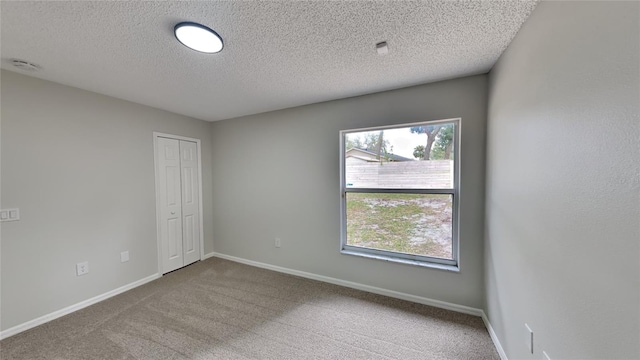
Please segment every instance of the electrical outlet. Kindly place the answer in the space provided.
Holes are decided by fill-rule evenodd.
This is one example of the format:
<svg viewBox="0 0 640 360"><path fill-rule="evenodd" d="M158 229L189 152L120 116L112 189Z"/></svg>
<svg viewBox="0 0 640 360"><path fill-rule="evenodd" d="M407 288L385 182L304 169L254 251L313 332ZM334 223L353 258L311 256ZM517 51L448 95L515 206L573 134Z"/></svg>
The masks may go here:
<svg viewBox="0 0 640 360"><path fill-rule="evenodd" d="M87 274L89 271L89 266L87 261L79 263L76 264L76 268L77 276L79 276Z"/></svg>
<svg viewBox="0 0 640 360"><path fill-rule="evenodd" d="M281 239L279 238L275 238L275 240L274 244L276 248L280 248L281 246Z"/></svg>
<svg viewBox="0 0 640 360"><path fill-rule="evenodd" d="M525 344L530 353L533 354L534 352L534 345L533 332L531 328L525 323L526 332L525 339Z"/></svg>
<svg viewBox="0 0 640 360"><path fill-rule="evenodd" d="M129 260L129 252L128 250L126 251L121 252L121 261L122 263L130 261Z"/></svg>

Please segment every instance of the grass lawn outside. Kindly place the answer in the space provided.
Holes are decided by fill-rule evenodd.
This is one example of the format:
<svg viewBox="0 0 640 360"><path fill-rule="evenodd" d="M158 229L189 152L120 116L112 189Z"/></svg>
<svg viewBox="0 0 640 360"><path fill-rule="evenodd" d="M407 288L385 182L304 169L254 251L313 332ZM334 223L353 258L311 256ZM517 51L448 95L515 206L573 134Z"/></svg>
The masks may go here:
<svg viewBox="0 0 640 360"><path fill-rule="evenodd" d="M347 245L435 257L452 259L452 196L447 194L409 194L387 193L347 193Z"/></svg>

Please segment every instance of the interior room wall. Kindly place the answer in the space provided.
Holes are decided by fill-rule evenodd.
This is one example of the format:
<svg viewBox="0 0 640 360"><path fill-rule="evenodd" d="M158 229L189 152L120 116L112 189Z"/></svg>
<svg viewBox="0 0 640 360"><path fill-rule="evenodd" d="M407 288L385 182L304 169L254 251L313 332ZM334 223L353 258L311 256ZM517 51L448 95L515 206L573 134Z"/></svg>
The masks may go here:
<svg viewBox="0 0 640 360"><path fill-rule="evenodd" d="M213 145L213 226L216 252L249 260L447 302L478 308L483 305L483 211L487 90L487 75L476 76L358 97L316 104L212 123ZM340 254L339 130L452 118L462 117L461 149L460 254L461 272L457 273ZM281 238L281 249L274 246L275 237Z"/></svg>
<svg viewBox="0 0 640 360"><path fill-rule="evenodd" d="M486 288L488 317L508 357L514 359L543 359L543 350L553 359L640 359L640 155L639 150L640 128L639 108L640 94L640 2L541 2L490 73L490 93L488 123L486 217ZM534 355L527 352L525 322L534 331Z"/></svg>
<svg viewBox="0 0 640 360"><path fill-rule="evenodd" d="M158 273L157 256L153 131L202 139L204 219L212 218L211 124L206 122L58 84L2 70L1 77L1 186L2 208L20 208L21 221L1 223L1 329L4 330ZM212 221L204 221L205 254L213 250ZM76 262L89 261L89 274L76 276ZM130 262L120 263L120 251L130 251Z"/></svg>

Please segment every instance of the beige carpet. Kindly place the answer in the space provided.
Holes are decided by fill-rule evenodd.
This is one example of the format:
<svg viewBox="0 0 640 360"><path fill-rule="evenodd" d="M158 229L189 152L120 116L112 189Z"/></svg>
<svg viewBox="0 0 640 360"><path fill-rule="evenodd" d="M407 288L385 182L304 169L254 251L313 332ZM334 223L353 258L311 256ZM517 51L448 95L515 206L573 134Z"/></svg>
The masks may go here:
<svg viewBox="0 0 640 360"><path fill-rule="evenodd" d="M14 336L0 342L0 358L7 359L500 359L480 318L448 311L248 266L220 259L213 258L166 275L162 278L87 308Z"/></svg>

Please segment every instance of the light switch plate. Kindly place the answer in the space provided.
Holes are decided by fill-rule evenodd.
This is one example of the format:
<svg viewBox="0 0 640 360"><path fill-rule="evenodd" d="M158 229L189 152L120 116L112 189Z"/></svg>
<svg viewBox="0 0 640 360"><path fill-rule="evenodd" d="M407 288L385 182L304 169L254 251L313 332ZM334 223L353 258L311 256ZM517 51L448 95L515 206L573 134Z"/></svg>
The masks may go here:
<svg viewBox="0 0 640 360"><path fill-rule="evenodd" d="M0 221L3 222L16 221L20 220L20 214L19 209L15 208L13 209L8 209L0 210Z"/></svg>
<svg viewBox="0 0 640 360"><path fill-rule="evenodd" d="M128 250L126 251L121 252L121 261L122 263L130 261L129 260L129 252Z"/></svg>

